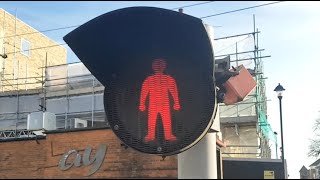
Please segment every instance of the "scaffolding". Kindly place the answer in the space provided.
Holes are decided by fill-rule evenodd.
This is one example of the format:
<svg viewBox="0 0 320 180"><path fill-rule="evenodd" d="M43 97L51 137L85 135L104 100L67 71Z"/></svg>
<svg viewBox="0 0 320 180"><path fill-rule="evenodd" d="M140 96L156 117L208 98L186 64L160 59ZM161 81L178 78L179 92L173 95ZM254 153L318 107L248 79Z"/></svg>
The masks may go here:
<svg viewBox="0 0 320 180"><path fill-rule="evenodd" d="M10 130L6 130L4 131L0 131L0 139L16 138L19 137L35 137L37 136L33 130L20 130L16 131Z"/></svg>
<svg viewBox="0 0 320 180"><path fill-rule="evenodd" d="M254 23L254 32L230 36L216 39L216 46L215 58L218 59L226 57L230 57L230 65L235 67L242 64L248 69L257 83L255 90L244 99L244 100L233 105L228 105L220 104L220 118L223 140L227 143L227 147L224 148L223 155L227 157L260 158L271 158L271 151L269 143L270 139L273 143L277 144L277 140L267 119L267 101L265 87L265 79L263 72L263 59L271 56L263 56L262 53L265 49L259 49L259 43L258 39L260 31L255 28L255 19L253 19Z"/></svg>
<svg viewBox="0 0 320 180"><path fill-rule="evenodd" d="M28 78L35 78L42 81L35 81L34 84L41 84L42 88L7 92L2 92L0 96L0 132L5 135L9 133L9 136L0 136L0 138L3 138L16 135L18 138L20 131L27 131L27 118L30 113L41 112L50 112L55 114L56 118L56 129L69 129L76 128L73 121L81 120L87 122L85 127L108 127L104 110L103 97L104 87L87 69L82 63L74 63L70 64L40 67L44 69L43 76Z"/></svg>

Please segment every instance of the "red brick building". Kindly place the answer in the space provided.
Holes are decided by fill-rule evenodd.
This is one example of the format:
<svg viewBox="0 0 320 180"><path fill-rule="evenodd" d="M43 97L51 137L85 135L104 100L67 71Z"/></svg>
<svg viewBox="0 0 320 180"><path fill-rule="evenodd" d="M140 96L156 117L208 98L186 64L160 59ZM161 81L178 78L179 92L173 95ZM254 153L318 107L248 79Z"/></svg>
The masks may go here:
<svg viewBox="0 0 320 180"><path fill-rule="evenodd" d="M89 178L177 178L177 156L169 156L163 159L161 156L144 154L129 148L124 147L111 130L103 128L103 129L82 130L66 131L48 131L46 137L37 138L13 139L2 140L0 144L0 164L1 168L0 173L1 178ZM83 157L85 148L89 146L92 150L90 158L94 156L98 148L101 144L105 144L107 147L102 164L96 172L89 176L88 173L93 164L87 166L83 165L77 167L74 165L70 168L66 170L62 170L59 166L59 162L62 158L64 154L71 150L75 150ZM75 152L67 158L66 163L68 166L75 158Z"/></svg>

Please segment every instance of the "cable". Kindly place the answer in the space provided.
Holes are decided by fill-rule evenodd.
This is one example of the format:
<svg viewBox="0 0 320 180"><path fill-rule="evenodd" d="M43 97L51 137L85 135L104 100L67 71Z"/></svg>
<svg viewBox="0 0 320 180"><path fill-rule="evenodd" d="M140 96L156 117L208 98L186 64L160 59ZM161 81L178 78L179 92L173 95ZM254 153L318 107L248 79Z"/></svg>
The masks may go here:
<svg viewBox="0 0 320 180"><path fill-rule="evenodd" d="M251 37L251 35L248 35L248 36L240 40L236 41L236 42L231 44L231 45L228 46L223 49L222 49L215 53L216 54L218 54L223 51L227 49L228 49L233 46L237 43L241 42Z"/></svg>
<svg viewBox="0 0 320 180"><path fill-rule="evenodd" d="M27 51L35 50L48 48L58 46L68 45L65 43L62 44L58 44L50 46L47 46L35 48L21 51L17 51L16 53ZM8 54L12 54L15 52L8 52L10 53L5 53Z"/></svg>
<svg viewBox="0 0 320 180"><path fill-rule="evenodd" d="M278 1L276 2L263 4L255 6L253 6L245 8L234 10L221 13L210 15L202 17L199 18L202 19L215 16L226 14L240 11L254 8L265 6L274 4L284 2L286 1Z"/></svg>
<svg viewBox="0 0 320 180"><path fill-rule="evenodd" d="M15 35L11 35L3 37L0 37L0 39L13 37L18 36L20 36L32 34L40 33L53 31L67 29L81 26L79 25L74 25L72 26L63 27L52 29L44 30L35 32L25 33ZM216 1L208 1L210 2L205 2L193 4L184 6L171 9L172 10L178 9L181 8L189 7L205 4L214 2Z"/></svg>
<svg viewBox="0 0 320 180"><path fill-rule="evenodd" d="M73 26L63 27L59 28L51 29L40 31L39 31L28 33L19 34L15 35L11 35L3 37L0 37L0 39L13 37L18 36L33 34L52 31L58 30L67 29L75 27L79 27L81 25L75 25Z"/></svg>
<svg viewBox="0 0 320 180"><path fill-rule="evenodd" d="M12 35L1 37L0 38L0 39L13 37L18 36L33 34L45 32L47 32L66 29L77 27L81 26L79 25L74 25L72 26L63 27L52 29L44 30L35 32ZM202 19L215 16L226 14L239 11L245 10L249 9L263 6L270 5L282 2L286 2L284 1L279 1L277 2L269 3L256 6L249 7L236 10L224 12L222 13L215 14L202 17L199 18ZM181 8L190 7L204 4L215 2L216 1L210 1L208 2L198 3L190 5L188 5L176 8L170 9L173 10Z"/></svg>
<svg viewBox="0 0 320 180"><path fill-rule="evenodd" d="M216 2L214 1L208 1L210 2L205 2L193 4L180 7L170 9L173 10L183 8L195 6L209 3Z"/></svg>
<svg viewBox="0 0 320 180"><path fill-rule="evenodd" d="M199 18L202 19L215 16L231 13L235 12L249 9L259 7L270 5L282 2L286 2L284 1L276 1L278 2L268 3L264 4L250 7L225 12L211 15L202 17ZM2 38L18 36L23 35L29 34L33 34L42 32L46 32L58 30L71 28L74 27L78 27L81 25L76 25L72 26L64 27L52 29L41 31L34 32L30 33L26 33L14 35L12 35L4 37L0 37L0 39ZM31 49L28 50L44 49L45 48L58 46L62 45L66 45L66 43L62 44L59 44L51 46L42 47ZM198 4L189 5L181 7L180 8L193 6L202 4L214 2L215 1L208 1L210 2L196 3ZM8 54L12 54L12 52L10 53L6 53ZM175 7L174 9L176 9ZM21 50L20 52L22 52Z"/></svg>
<svg viewBox="0 0 320 180"><path fill-rule="evenodd" d="M26 35L39 33L53 31L59 30L72 28L81 26L79 25L72 25L74 26L63 27L52 29L51 29L40 31L28 33L19 34L15 35L11 35L3 37L0 37L0 39L12 37ZM215 16L226 14L239 11L245 10L258 7L274 4L282 2L286 2L284 1L279 1L277 2L269 3L256 6L248 7L249 8L244 8L236 10L230 11L225 12L211 15L207 16L201 17L199 18L202 19ZM183 6L181 7L170 9L173 10L181 8L190 7L204 4L215 2L216 1L210 1L208 2L198 3L190 5Z"/></svg>
<svg viewBox="0 0 320 180"><path fill-rule="evenodd" d="M17 51L16 53L27 51L35 50L48 48L53 47L67 45L67 43L61 43L63 44L58 44L50 46L46 46L42 47L34 48L27 50ZM240 42L250 37L250 36L247 37L241 40L240 40L236 42ZM9 55L7 54L12 54L15 52L10 52L5 54ZM228 47L229 48L234 45L234 44ZM218 52L221 52L223 50L220 51ZM226 49L222 49L224 50Z"/></svg>
<svg viewBox="0 0 320 180"><path fill-rule="evenodd" d="M16 52L17 53L27 51L35 50L48 48L53 47L67 45L67 43L61 43L63 44L58 44L50 46L47 46L35 48L27 50L19 51ZM249 36L241 40L240 40L236 42L240 42L250 37L250 34ZM9 55L7 54L12 54L15 52L13 52L10 52L5 54ZM227 49L234 45L235 44L232 45L227 48L225 48ZM218 52L220 52L224 50L226 50L224 49L222 50Z"/></svg>

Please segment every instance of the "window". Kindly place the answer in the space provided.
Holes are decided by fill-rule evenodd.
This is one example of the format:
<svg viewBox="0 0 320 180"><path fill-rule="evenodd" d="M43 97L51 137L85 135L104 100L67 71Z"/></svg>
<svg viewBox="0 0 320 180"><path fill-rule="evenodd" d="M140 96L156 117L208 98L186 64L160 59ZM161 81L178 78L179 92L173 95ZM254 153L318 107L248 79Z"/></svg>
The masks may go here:
<svg viewBox="0 0 320 180"><path fill-rule="evenodd" d="M30 42L22 38L21 41L21 53L26 56L30 56Z"/></svg>

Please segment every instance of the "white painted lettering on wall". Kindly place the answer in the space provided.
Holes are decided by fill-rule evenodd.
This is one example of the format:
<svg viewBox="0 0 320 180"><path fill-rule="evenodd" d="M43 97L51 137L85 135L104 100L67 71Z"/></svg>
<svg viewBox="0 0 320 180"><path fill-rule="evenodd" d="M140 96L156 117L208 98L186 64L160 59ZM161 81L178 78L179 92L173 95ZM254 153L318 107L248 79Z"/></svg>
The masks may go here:
<svg viewBox="0 0 320 180"><path fill-rule="evenodd" d="M61 170L66 170L70 169L73 165L76 167L80 167L81 165L88 166L92 164L87 176L89 176L93 174L99 169L103 162L107 151L107 145L103 144L101 144L98 149L95 156L91 159L90 158L92 148L88 146L85 150L83 156L83 157L75 150L71 150L64 154L61 158L58 165ZM75 158L69 163L67 165L67 161L70 155L73 155L71 154L75 154ZM81 160L82 158L82 162Z"/></svg>

